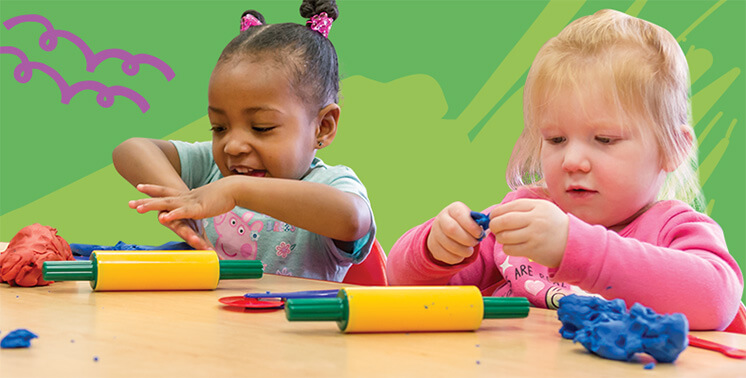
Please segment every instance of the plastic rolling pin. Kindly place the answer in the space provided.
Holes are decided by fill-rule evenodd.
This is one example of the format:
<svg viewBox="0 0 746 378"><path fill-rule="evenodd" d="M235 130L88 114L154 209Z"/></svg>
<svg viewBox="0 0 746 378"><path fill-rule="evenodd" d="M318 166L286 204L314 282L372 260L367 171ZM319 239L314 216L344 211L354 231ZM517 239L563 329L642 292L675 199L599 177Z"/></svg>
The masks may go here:
<svg viewBox="0 0 746 378"><path fill-rule="evenodd" d="M220 279L240 279L261 278L263 274L263 266L260 260L219 260L214 251L96 251L91 254L91 261L46 261L43 265L43 276L46 281L90 281L93 290L98 291L176 290L211 290L216 288Z"/></svg>
<svg viewBox="0 0 746 378"><path fill-rule="evenodd" d="M336 298L319 298L287 299L285 306L286 317L290 321L336 321L340 330L347 333L362 332L406 332L429 331L466 331L479 329L483 319L506 318L522 318L528 316L529 304L527 298L517 297L506 298L500 297L483 297L476 286L445 286L439 287L429 286L423 287L349 287L340 290Z"/></svg>

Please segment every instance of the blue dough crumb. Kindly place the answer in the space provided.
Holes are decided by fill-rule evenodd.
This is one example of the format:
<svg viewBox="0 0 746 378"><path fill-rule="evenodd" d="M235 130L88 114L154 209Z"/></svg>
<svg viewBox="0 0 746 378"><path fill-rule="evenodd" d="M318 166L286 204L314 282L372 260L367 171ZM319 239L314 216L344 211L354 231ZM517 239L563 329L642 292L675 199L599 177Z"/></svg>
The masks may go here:
<svg viewBox="0 0 746 378"><path fill-rule="evenodd" d="M649 370L653 369L655 367L655 363L653 362L649 363L644 366L644 369Z"/></svg>
<svg viewBox="0 0 746 378"><path fill-rule="evenodd" d="M96 356L94 356L93 359L94 362L98 362L99 358Z"/></svg>
<svg viewBox="0 0 746 378"><path fill-rule="evenodd" d="M38 338L37 335L25 329L17 329L7 334L0 342L0 348L26 348L30 347L30 340L34 338Z"/></svg>
<svg viewBox="0 0 746 378"><path fill-rule="evenodd" d="M483 229L483 233L482 234L478 239L480 241L484 238L485 234L484 231L487 231L489 229L489 225L490 221L489 216L479 212L471 211L470 214L471 218Z"/></svg>
<svg viewBox="0 0 746 378"><path fill-rule="evenodd" d="M684 315L680 313L661 315L636 302L628 312L624 300L616 299L610 301L600 298L573 294L560 299L557 313L562 325L559 331L562 337L580 343L589 351L605 358L628 361L637 353L645 353L650 355L658 362L674 362L678 356L687 346L688 321Z"/></svg>

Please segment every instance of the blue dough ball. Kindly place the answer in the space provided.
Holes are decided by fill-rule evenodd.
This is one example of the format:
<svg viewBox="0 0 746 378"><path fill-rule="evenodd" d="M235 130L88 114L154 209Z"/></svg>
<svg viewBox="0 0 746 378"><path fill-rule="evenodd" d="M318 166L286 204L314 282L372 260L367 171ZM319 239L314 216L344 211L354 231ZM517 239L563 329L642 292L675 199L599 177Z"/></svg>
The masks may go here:
<svg viewBox="0 0 746 378"><path fill-rule="evenodd" d="M560 334L564 337L580 343L589 351L605 358L630 361L635 353L647 353L658 362L673 362L687 346L688 321L683 314L660 315L648 308L636 302L628 312L624 301L620 299L609 301L596 297L569 295L559 300L558 316L562 323Z"/></svg>
<svg viewBox="0 0 746 378"><path fill-rule="evenodd" d="M25 329L18 329L7 334L0 342L0 348L26 348L30 347L30 340L39 337L31 332Z"/></svg>

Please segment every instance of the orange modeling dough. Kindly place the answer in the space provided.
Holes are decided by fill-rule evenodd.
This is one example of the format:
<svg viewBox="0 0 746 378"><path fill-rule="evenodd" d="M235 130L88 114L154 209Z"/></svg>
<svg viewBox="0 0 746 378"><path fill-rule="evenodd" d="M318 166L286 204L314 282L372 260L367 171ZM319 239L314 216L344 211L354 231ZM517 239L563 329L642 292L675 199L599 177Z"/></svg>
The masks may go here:
<svg viewBox="0 0 746 378"><path fill-rule="evenodd" d="M42 280L42 269L44 261L55 261L74 260L69 244L60 236L58 236L55 228L36 223L23 228L12 238L4 252L0 256L0 282L6 282L12 286L22 286L26 287L47 285L53 282Z"/></svg>

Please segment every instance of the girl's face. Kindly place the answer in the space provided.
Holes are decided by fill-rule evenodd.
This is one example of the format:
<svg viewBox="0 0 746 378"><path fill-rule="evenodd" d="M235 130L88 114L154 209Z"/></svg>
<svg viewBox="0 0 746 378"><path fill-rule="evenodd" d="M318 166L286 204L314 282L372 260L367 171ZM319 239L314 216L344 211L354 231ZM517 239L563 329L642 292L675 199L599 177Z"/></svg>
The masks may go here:
<svg viewBox="0 0 746 378"><path fill-rule="evenodd" d="M301 179L309 169L316 150L316 135L315 118L310 115L304 104L293 92L284 72L263 61L253 63L243 59L239 64L231 61L219 64L212 73L208 93L208 113L213 133L213 157L223 176L242 175L295 179Z"/></svg>
<svg viewBox="0 0 746 378"><path fill-rule="evenodd" d="M621 108L604 96L599 84L589 83L580 91L561 91L551 99L538 124L541 137L541 162L543 175L551 198L564 211L574 215L587 223L600 225L618 231L654 203L665 178L666 174L660 162L660 153L649 123L630 124L632 117L625 117Z"/></svg>

